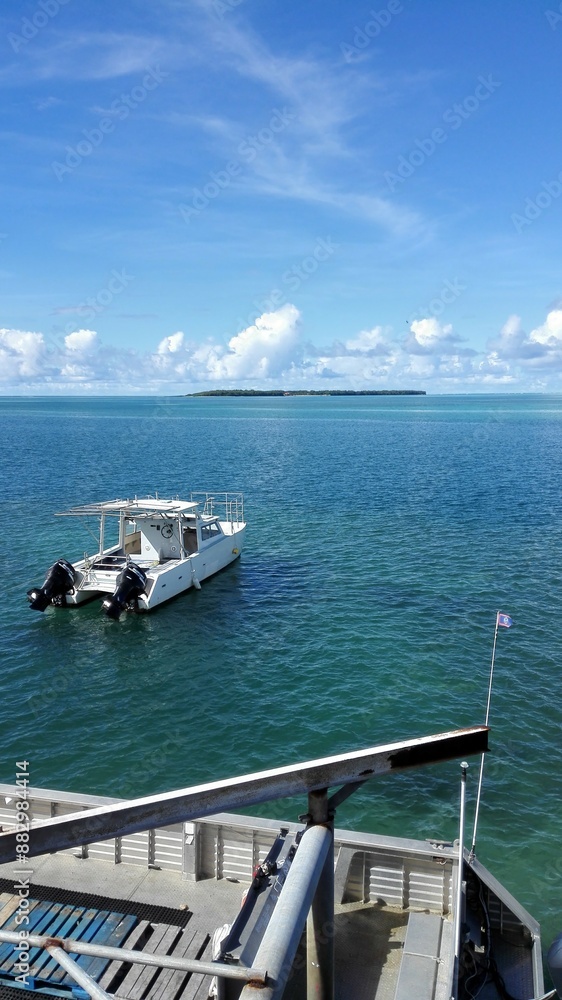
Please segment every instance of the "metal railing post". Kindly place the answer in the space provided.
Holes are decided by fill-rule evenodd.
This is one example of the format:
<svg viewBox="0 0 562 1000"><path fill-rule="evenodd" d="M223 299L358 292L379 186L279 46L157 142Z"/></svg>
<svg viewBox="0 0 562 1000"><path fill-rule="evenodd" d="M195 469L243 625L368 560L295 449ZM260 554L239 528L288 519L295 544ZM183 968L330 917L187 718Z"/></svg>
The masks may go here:
<svg viewBox="0 0 562 1000"><path fill-rule="evenodd" d="M328 790L310 793L308 797L310 823L320 824L327 828L331 836L329 847L313 900L307 924L307 1000L334 1000L334 938L335 934L334 913L334 864L333 831L328 802Z"/></svg>
<svg viewBox="0 0 562 1000"><path fill-rule="evenodd" d="M307 916L332 843L332 832L324 826L312 825L304 833L284 885L257 952L253 964L267 970L267 984L259 989L259 1000L279 1000L291 975L293 963L306 921ZM240 1000L256 1000L256 989L250 983L242 991Z"/></svg>

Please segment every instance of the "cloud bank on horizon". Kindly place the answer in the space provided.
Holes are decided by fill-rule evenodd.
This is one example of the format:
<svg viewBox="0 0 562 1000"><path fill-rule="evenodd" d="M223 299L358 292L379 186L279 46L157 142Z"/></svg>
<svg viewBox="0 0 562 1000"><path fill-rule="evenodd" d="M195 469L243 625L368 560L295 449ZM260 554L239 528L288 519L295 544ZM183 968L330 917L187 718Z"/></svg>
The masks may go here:
<svg viewBox="0 0 562 1000"><path fill-rule="evenodd" d="M380 325L319 349L304 339L301 313L291 302L274 311L263 314L224 344L209 340L201 345L178 331L163 338L153 351L120 350L105 344L95 330L80 329L54 339L37 332L2 329L0 333L0 388L6 393L117 393L158 393L195 391L202 388L311 388L319 384L329 388L377 389L433 387L437 392L458 392L460 387L470 387L474 391L489 391L502 386L517 392L520 385L544 392L562 372L562 308L551 309L543 323L526 334L515 314L509 318L483 354L468 347L449 325L433 317L413 320L408 331L400 337Z"/></svg>

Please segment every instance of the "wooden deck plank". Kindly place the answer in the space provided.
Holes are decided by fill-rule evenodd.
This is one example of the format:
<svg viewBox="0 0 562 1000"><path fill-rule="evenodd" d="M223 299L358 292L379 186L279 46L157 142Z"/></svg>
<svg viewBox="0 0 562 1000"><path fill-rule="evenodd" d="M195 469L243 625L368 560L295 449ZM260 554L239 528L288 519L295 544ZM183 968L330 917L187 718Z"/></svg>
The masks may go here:
<svg viewBox="0 0 562 1000"><path fill-rule="evenodd" d="M73 939L85 942L89 942L95 932L97 918L99 911L94 908L88 908L80 915L75 928L68 936ZM68 974L60 965L50 976L50 982L57 983L63 981ZM80 956L76 953L72 953L71 956L77 962Z"/></svg>
<svg viewBox="0 0 562 1000"><path fill-rule="evenodd" d="M27 911L29 918L29 923L25 925L25 929L31 934L43 934L44 927L48 926L51 916L48 908L42 907L38 900L29 900L29 907ZM9 971L17 959L16 953L13 945L5 943L0 946L0 966L4 972ZM16 931L20 929L15 921L15 915L19 905L16 905L13 909L10 917L3 926L3 930ZM34 974L33 969L36 960L43 950L34 947L29 953L30 976ZM55 904L57 914L61 908L61 904ZM19 899L15 902L19 903Z"/></svg>
<svg viewBox="0 0 562 1000"><path fill-rule="evenodd" d="M7 903L0 915L0 925L4 931L17 931L23 928L19 928L15 921L15 915L19 908L20 901L20 897L10 895L10 902ZM13 944L5 943L0 943L0 972L9 972L16 960L19 960ZM31 900L27 911L28 915L32 909L37 905L37 901ZM21 925L27 930L29 925Z"/></svg>
<svg viewBox="0 0 562 1000"><path fill-rule="evenodd" d="M19 894L15 896L11 894L5 893L0 898L7 897L0 911L0 926L2 926L4 930L9 929L4 925L6 925L19 906L21 898Z"/></svg>
<svg viewBox="0 0 562 1000"><path fill-rule="evenodd" d="M178 970L174 970L166 982L165 994L160 993L160 996L172 1000L193 974ZM198 958L205 944L206 939L209 935L204 931L200 930L196 930L189 944L184 953L183 957L194 958ZM146 1000L156 1000L158 992L153 999L152 992Z"/></svg>
<svg viewBox="0 0 562 1000"><path fill-rule="evenodd" d="M145 967L139 964L134 964L119 987L119 995L128 998L132 996L131 992L135 987L135 985L142 974ZM144 946L143 951L150 953L154 953L158 951L158 947L168 929L168 925L162 924L153 924L154 932Z"/></svg>
<svg viewBox="0 0 562 1000"><path fill-rule="evenodd" d="M119 947L121 943L128 935L132 929L138 922L138 918L134 915L126 915L119 913L112 913L104 925L97 930L92 939L92 943L113 947ZM101 976L109 964L110 960L106 958L93 958L89 956L82 956L78 959L78 963L95 982Z"/></svg>
<svg viewBox="0 0 562 1000"><path fill-rule="evenodd" d="M122 946L134 951L143 937L149 924L147 920L141 920L133 929L129 937L122 942ZM120 960L116 960L111 962L99 981L99 985L102 989L109 990L110 985L116 975L122 968L124 963Z"/></svg>
<svg viewBox="0 0 562 1000"><path fill-rule="evenodd" d="M153 986L149 994L150 1000L166 1000L171 994L169 987L172 979L178 970L163 969L157 981ZM182 936L176 944L171 953L175 957L183 958L186 957L193 957L191 953L196 931L190 929L189 924L182 932Z"/></svg>
<svg viewBox="0 0 562 1000"><path fill-rule="evenodd" d="M133 988L129 990L128 996L130 1000L141 1000L145 993L149 996L148 990L155 982L163 970L157 967L151 966L141 966L142 971ZM161 939L157 949L151 949L151 953L156 953L166 955L173 953L173 948L177 941L181 933L181 929L177 925L167 926L165 934Z"/></svg>
<svg viewBox="0 0 562 1000"><path fill-rule="evenodd" d="M202 983L210 984L210 977L195 973L191 973L182 991L179 995L182 1000L195 1000L195 997ZM211 939L208 933L203 931L199 931L196 936L199 940L199 945L196 952L192 957L206 958L211 961ZM170 990L170 996L172 997L176 994Z"/></svg>

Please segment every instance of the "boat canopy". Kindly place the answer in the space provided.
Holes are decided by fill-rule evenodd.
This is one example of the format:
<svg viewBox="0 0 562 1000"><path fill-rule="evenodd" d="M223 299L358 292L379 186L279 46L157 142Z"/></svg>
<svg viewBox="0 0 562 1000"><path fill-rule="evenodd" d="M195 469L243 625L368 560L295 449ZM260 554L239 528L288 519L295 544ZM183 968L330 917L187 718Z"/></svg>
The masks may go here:
<svg viewBox="0 0 562 1000"><path fill-rule="evenodd" d="M118 499L72 507L65 511L58 512L56 516L86 516L91 515L96 516L101 515L153 517L158 515L177 516L189 512L193 513L199 505L196 501L185 501L178 498L166 499L149 497L139 498L135 497L131 499Z"/></svg>

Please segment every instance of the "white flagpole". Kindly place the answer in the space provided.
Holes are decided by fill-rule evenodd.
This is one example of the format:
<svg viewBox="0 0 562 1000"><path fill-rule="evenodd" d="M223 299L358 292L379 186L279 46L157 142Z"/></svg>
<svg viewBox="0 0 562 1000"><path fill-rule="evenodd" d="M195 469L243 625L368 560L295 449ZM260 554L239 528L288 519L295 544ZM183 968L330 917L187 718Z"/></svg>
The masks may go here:
<svg viewBox="0 0 562 1000"><path fill-rule="evenodd" d="M458 1000L459 994L459 980L461 944L462 916L462 890L463 886L464 846L465 809L466 797L466 776L469 765L464 760L461 764L461 789L459 835L458 866L454 916L455 940L454 983L454 999Z"/></svg>
<svg viewBox="0 0 562 1000"><path fill-rule="evenodd" d="M471 849L469 856L469 861L474 858L481 794L484 766L485 754L482 753L480 766L476 805ZM499 611L497 611L490 670L486 713L484 725L488 725L489 719L493 679L495 656L499 622Z"/></svg>

